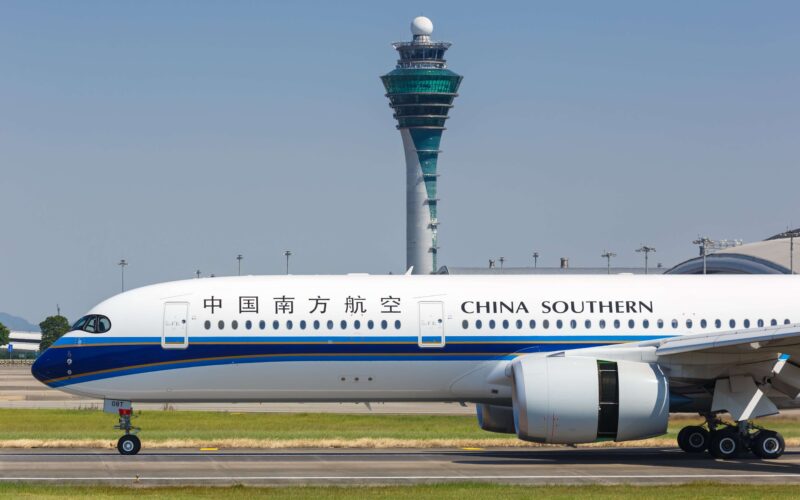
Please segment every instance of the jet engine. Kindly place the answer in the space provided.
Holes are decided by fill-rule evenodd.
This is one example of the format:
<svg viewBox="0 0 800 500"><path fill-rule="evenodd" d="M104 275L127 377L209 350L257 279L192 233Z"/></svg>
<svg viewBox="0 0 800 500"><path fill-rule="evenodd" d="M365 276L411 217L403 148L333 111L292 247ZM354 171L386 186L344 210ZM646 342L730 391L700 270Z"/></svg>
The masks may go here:
<svg viewBox="0 0 800 500"><path fill-rule="evenodd" d="M669 411L669 393L668 380L657 364L629 361L605 361L592 358L563 356L543 357L520 357L512 363L512 383L513 417L519 439L543 443L575 444L606 440L622 441L641 439L666 433Z"/></svg>

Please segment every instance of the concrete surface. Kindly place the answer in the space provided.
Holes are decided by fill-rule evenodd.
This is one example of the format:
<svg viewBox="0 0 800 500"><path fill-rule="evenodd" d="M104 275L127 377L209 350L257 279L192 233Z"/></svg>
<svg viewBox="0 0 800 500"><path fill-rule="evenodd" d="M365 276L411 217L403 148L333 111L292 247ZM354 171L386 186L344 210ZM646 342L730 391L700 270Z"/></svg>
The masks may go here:
<svg viewBox="0 0 800 500"><path fill-rule="evenodd" d="M62 483L95 483L125 485L183 484L204 485L249 484L398 484L467 481L481 481L538 484L673 484L697 481L718 481L741 483L800 483L800 448L790 449L780 460L766 461L749 458L726 461L715 460L706 455L688 455L677 449L651 449L545 448L532 450L496 449L490 451L449 449L419 450L349 450L213 451L148 449L144 448L138 456L122 456L111 450L0 450L0 481L21 481Z"/></svg>

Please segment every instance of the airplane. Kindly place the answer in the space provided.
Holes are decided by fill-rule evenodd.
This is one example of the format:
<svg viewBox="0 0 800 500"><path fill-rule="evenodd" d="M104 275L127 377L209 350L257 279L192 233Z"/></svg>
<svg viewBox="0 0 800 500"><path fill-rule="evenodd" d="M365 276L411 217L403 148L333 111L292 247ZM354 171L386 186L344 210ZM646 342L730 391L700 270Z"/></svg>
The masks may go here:
<svg viewBox="0 0 800 500"><path fill-rule="evenodd" d="M119 415L119 453L130 456L139 452L142 444L130 422L133 402L470 402L476 404L478 425L488 431L513 434L529 442L564 444L636 440L666 434L669 413L697 413L706 423L682 428L677 443L687 453L709 452L715 458L731 459L749 451L764 460L782 456L786 443L779 433L756 426L751 420L800 405L800 312L800 279L796 276L754 275L652 276L469 276L367 275L218 277L169 282L126 291L97 304L33 363L32 374L45 385L76 395L104 400L104 410Z"/></svg>

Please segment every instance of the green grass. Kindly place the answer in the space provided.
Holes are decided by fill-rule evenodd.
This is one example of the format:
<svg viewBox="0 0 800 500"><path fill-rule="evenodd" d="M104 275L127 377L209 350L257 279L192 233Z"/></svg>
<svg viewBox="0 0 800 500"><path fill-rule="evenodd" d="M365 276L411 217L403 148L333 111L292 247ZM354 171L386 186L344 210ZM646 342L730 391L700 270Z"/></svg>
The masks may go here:
<svg viewBox="0 0 800 500"><path fill-rule="evenodd" d="M561 499L660 499L727 499L772 497L779 498L797 497L788 485L736 485L716 483L703 483L663 486L606 485L557 486L504 485L481 483L453 483L449 484L398 486L366 486L344 487L337 486L303 487L144 487L73 486L26 484L0 484L0 496L18 499L33 498L73 499L88 498L95 500L117 498L141 499L146 498L194 499L241 498L299 499L312 498L316 500L362 498L456 499L460 500L493 498L514 499L526 499L543 497Z"/></svg>
<svg viewBox="0 0 800 500"><path fill-rule="evenodd" d="M414 440L453 439L471 440L488 439L507 439L510 443L516 441L516 436L485 432L480 429L475 418L468 416L296 413L246 413L167 411L143 411L133 424L143 428L143 437L150 443L176 439L211 440L234 439L278 440L297 440L379 438ZM117 421L117 416L96 410L52 410L0 409L0 440L39 439L43 440L60 439L100 439L115 440L121 433L112 427ZM763 419L762 424L781 433L787 438L800 438L800 419L792 416ZM691 423L700 423L701 419L680 418L672 421L666 438L673 439L680 428Z"/></svg>
<svg viewBox="0 0 800 500"><path fill-rule="evenodd" d="M255 439L264 440L385 438L408 439L440 439L445 438L462 439L497 438L505 435L488 433L478 429L476 418L463 416L329 414L317 413L245 413L170 411L142 411L140 417L133 419L134 425L141 427L149 443L172 439ZM54 410L0 409L0 440L27 439L117 439L121 433L112 427L117 421L117 416L96 410Z"/></svg>

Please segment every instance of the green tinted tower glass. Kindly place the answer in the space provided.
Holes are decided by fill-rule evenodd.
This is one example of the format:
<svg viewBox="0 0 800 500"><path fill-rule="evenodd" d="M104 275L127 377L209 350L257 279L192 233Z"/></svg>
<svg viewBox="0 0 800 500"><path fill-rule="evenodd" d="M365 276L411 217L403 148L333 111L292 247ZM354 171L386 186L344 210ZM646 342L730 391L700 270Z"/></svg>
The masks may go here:
<svg viewBox="0 0 800 500"><path fill-rule="evenodd" d="M406 162L406 194L407 208L406 225L407 247L407 268L413 267L413 274L429 274L437 270L437 231L439 222L437 214L437 164L442 131L463 77L446 68L445 53L451 43L432 41L430 37L433 29L431 21L424 17L416 17L411 26L413 40L409 42L397 42L392 45L400 55L396 69L381 77L402 137Z"/></svg>

